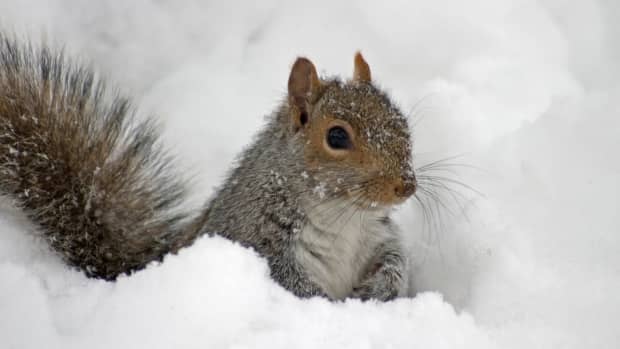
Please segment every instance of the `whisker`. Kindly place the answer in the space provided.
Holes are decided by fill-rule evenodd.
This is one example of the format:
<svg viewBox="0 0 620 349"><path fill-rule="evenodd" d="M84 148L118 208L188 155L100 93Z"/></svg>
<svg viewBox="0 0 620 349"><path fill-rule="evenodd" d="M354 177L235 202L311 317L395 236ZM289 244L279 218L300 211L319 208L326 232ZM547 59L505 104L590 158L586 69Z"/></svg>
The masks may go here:
<svg viewBox="0 0 620 349"><path fill-rule="evenodd" d="M341 226L337 234L335 234L334 239L341 234L343 230L348 224L351 219L360 209L361 205L357 204L357 201L362 198L363 199L363 195L360 195L353 204L354 210L344 222ZM362 202L362 204L366 202L365 198Z"/></svg>
<svg viewBox="0 0 620 349"><path fill-rule="evenodd" d="M445 163L448 161L464 157L468 153L463 153L451 156L450 156L437 160L434 161L418 167L417 166L416 171L423 171L428 168L439 164Z"/></svg>
<svg viewBox="0 0 620 349"><path fill-rule="evenodd" d="M442 217L442 212L441 208L445 206L442 201L439 201L439 196L435 193L426 189L420 189L420 194L422 194L428 198L427 204L430 220L430 226L436 231L443 231L444 225ZM430 237L429 241L432 241L432 233Z"/></svg>
<svg viewBox="0 0 620 349"><path fill-rule="evenodd" d="M486 197L482 192L459 179L458 175L460 170L467 169L483 170L475 166L457 161L465 155L465 153L439 159L425 164L416 168L416 176L418 183L418 190L414 196L417 206L420 207L421 217L424 221L421 233L424 241L420 245L424 249L423 259L426 259L431 245L436 245L439 249L439 253L443 261L444 256L441 250L441 237L447 229L448 220L446 214L450 217L461 216L468 220L467 208L474 199L472 194L476 197Z"/></svg>
<svg viewBox="0 0 620 349"><path fill-rule="evenodd" d="M443 181L451 183L459 186L469 190L474 193L475 193L481 197L485 198L486 196L481 192L471 186L466 184L459 180L443 176L427 176L423 175L418 177L418 179L419 179L438 182L436 181Z"/></svg>
<svg viewBox="0 0 620 349"><path fill-rule="evenodd" d="M410 119L414 120L412 126L410 127L414 128L424 119L424 115L422 115L419 119L418 117L419 113L420 115L424 110L420 108L422 104L435 95L437 95L437 92L429 92L421 98L413 105L408 114Z"/></svg>
<svg viewBox="0 0 620 349"><path fill-rule="evenodd" d="M442 162L434 164L429 164L419 167L415 170L419 173L426 173L427 171L431 171L436 170L434 171L446 170L455 168L459 169L462 168L473 169L478 171L487 172L480 167L469 164L463 163L447 162L447 159L446 162Z"/></svg>
<svg viewBox="0 0 620 349"><path fill-rule="evenodd" d="M445 185L444 183L427 183L425 184L435 188L435 190L439 189L443 190L452 198L452 202L457 206L462 216L469 220L466 213L465 206L462 202L470 202L465 195L458 191ZM450 209L449 211L454 215L454 214Z"/></svg>
<svg viewBox="0 0 620 349"><path fill-rule="evenodd" d="M328 204L332 203L338 199L346 196L350 196L353 198L363 191L360 187L359 189L351 190L346 192L342 192L327 199L324 199L313 205L308 209L308 213L315 213L314 211L321 208L323 210L316 212L319 215L332 208Z"/></svg>
<svg viewBox="0 0 620 349"><path fill-rule="evenodd" d="M417 192L414 196L414 197L416 201L419 205L422 211L423 220L424 222L422 235L425 236L426 240L430 241L431 235L431 225L430 216L428 210L428 208L424 201L420 198L418 193Z"/></svg>
<svg viewBox="0 0 620 349"><path fill-rule="evenodd" d="M337 222L348 210L359 202L359 201L363 196L360 194L352 200L346 204L343 208L333 215L330 217L328 225L331 225Z"/></svg>

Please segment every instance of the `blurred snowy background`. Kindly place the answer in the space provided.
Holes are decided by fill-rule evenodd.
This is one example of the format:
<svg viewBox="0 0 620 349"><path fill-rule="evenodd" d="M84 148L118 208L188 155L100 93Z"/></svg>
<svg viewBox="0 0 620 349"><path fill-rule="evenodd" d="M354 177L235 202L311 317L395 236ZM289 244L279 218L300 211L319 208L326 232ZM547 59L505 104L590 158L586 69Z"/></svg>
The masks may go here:
<svg viewBox="0 0 620 349"><path fill-rule="evenodd" d="M546 0L400 1L259 1L137 0L133 1L27 0L0 0L0 27L20 35L53 42L89 63L135 99L143 115L156 114L163 121L165 142L179 157L179 171L194 177L193 204L201 203L219 183L236 153L247 144L285 92L288 69L297 55L308 55L322 73L350 76L353 53L360 48L371 65L374 79L387 88L415 123L415 155L419 165L457 154L453 162L472 165L449 175L481 191L482 196L460 187L456 199L446 194L447 210L428 223L414 203L405 204L396 215L410 244L413 272L412 285L420 292L415 298L380 304L351 301L333 304L321 299L298 300L269 280L266 264L253 253L221 239L204 239L165 262L112 284L90 279L64 266L36 236L36 230L5 201L0 207L0 348L225 348L317 348L618 348L620 341L620 4L615 0L581 1Z"/></svg>

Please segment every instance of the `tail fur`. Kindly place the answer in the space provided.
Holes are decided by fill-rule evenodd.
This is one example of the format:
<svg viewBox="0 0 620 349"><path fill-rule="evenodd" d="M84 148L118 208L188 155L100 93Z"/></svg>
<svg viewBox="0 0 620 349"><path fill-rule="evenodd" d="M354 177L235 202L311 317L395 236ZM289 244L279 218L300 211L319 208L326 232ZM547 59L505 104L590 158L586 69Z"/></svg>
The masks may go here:
<svg viewBox="0 0 620 349"><path fill-rule="evenodd" d="M142 268L150 262L191 243L196 235L196 229L189 229L188 216L178 209L184 195L183 185L170 171L170 158L163 152L151 121L136 123L129 100L110 92L91 70L75 63L47 47L37 48L0 34L0 193L9 196L38 224L53 247L71 264L83 270L90 276L111 280L121 274Z"/></svg>

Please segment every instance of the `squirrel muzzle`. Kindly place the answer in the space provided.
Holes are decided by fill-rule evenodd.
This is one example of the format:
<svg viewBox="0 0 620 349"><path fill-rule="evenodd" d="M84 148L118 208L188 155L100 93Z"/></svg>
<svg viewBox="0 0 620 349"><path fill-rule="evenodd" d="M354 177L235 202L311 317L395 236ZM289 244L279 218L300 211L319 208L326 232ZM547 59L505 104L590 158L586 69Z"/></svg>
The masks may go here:
<svg viewBox="0 0 620 349"><path fill-rule="evenodd" d="M416 180L414 176L403 176L395 181L394 186L394 193L395 197L403 200L403 201L412 196L415 192L417 188L417 184Z"/></svg>

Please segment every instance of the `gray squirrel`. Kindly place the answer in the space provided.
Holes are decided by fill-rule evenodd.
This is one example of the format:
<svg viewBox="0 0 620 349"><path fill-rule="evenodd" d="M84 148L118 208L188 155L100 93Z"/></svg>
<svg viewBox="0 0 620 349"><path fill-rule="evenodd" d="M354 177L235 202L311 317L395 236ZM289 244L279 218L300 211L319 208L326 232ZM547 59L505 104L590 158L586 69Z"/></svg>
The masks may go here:
<svg viewBox="0 0 620 349"><path fill-rule="evenodd" d="M407 120L386 94L372 83L370 68L360 53L355 54L353 79L345 81L335 78L320 79L312 62L299 57L292 66L288 82L288 95L270 116L265 127L241 155L225 181L199 214L192 215L180 209L184 196L184 186L170 169L174 159L162 149L152 120L137 122L129 100L107 89L94 72L44 45L40 49L0 34L0 193L11 198L39 227L46 239L68 264L84 271L90 277L114 280L121 274L129 274L189 245L204 234L217 234L254 249L267 260L273 279L299 297L323 296L333 300L350 298L389 300L406 292L407 263L400 235L388 215L391 209L413 195L417 186L411 159L411 137Z"/></svg>

